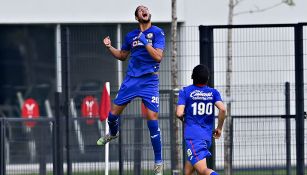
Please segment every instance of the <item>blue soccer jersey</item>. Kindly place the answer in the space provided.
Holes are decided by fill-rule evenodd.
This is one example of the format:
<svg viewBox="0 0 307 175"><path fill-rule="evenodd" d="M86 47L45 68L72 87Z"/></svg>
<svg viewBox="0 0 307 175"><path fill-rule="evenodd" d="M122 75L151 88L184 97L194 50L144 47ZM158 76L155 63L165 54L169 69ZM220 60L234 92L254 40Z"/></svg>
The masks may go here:
<svg viewBox="0 0 307 175"><path fill-rule="evenodd" d="M127 75L133 76L134 77L138 77L148 73L156 72L160 69L159 68L160 63L154 60L150 55L143 44L143 43L138 40L138 36L141 31L140 29L136 29L126 35L125 40L122 46L121 50L130 51L131 53L127 71ZM143 32L148 42L152 47L157 48L164 50L165 44L165 38L163 30L156 26L151 26L150 28L144 31Z"/></svg>
<svg viewBox="0 0 307 175"><path fill-rule="evenodd" d="M217 101L222 101L220 94L216 89L205 86L201 86L189 85L191 86L184 87L179 93L178 105L185 105L185 109L184 113L185 113L184 119L185 127L184 135L185 139L202 139L206 140L211 141L214 124L214 106Z"/></svg>

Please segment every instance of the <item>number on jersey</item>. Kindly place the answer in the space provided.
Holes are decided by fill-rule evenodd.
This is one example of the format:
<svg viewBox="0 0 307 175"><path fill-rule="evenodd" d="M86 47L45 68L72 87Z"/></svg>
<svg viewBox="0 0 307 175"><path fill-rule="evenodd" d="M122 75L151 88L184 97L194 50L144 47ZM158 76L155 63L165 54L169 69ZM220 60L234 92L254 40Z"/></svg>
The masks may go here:
<svg viewBox="0 0 307 175"><path fill-rule="evenodd" d="M213 112L213 105L212 103L208 103L198 102L200 103L195 102L191 105L193 109L193 115L202 115L206 114L207 115L211 115Z"/></svg>

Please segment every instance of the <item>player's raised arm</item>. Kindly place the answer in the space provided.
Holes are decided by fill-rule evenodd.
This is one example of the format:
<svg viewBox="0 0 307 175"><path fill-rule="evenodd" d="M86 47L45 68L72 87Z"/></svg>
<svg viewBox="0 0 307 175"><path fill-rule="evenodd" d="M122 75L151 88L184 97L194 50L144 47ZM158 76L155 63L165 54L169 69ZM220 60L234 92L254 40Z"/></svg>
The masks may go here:
<svg viewBox="0 0 307 175"><path fill-rule="evenodd" d="M103 43L105 46L111 53L115 58L119 60L124 61L127 59L130 52L128 51L120 50L115 48L111 45L111 41L109 36L108 36L104 38Z"/></svg>
<svg viewBox="0 0 307 175"><path fill-rule="evenodd" d="M149 53L154 60L158 62L161 62L163 57L163 50L156 48L158 49L156 49L149 45L146 45L146 48Z"/></svg>
<svg viewBox="0 0 307 175"><path fill-rule="evenodd" d="M214 132L213 137L216 139L220 138L222 131L223 126L225 118L226 118L226 109L222 101L217 101L215 104L215 105L218 109L219 110L218 115L218 125Z"/></svg>
<svg viewBox="0 0 307 175"><path fill-rule="evenodd" d="M163 57L163 50L158 48L155 48L149 44L145 36L141 31L138 37L139 41L140 41L144 44L146 49L150 55L155 61L160 62L161 62L161 61Z"/></svg>

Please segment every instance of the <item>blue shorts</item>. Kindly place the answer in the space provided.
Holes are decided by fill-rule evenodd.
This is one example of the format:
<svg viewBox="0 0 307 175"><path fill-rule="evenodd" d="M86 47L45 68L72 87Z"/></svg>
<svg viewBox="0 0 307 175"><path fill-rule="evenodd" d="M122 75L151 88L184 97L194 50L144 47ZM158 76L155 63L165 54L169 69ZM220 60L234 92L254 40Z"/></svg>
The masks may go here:
<svg viewBox="0 0 307 175"><path fill-rule="evenodd" d="M198 139L185 139L186 144L186 148L187 160L194 166L198 161L202 160L211 156L211 154L209 151L209 149L211 145L211 141L204 140Z"/></svg>
<svg viewBox="0 0 307 175"><path fill-rule="evenodd" d="M127 75L126 76L124 80L114 101L113 101L115 105L121 106L127 104L132 100L137 97L140 97L145 106L151 110L155 112L159 112L159 79L157 74L149 73L150 74L146 74L139 77L134 77Z"/></svg>

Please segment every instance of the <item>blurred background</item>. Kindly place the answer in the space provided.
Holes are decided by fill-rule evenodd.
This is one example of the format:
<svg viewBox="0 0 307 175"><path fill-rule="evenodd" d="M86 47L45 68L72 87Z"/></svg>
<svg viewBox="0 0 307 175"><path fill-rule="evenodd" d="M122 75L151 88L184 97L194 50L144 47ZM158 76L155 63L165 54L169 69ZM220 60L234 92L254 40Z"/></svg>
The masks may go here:
<svg viewBox="0 0 307 175"><path fill-rule="evenodd" d="M135 8L141 4L147 6L151 12L153 24L163 29L166 35L166 47L160 69L160 125L162 132L163 152L165 163L165 174L182 174L185 153L182 141L182 125L173 115L179 89L192 83L190 77L192 68L200 63L208 65L211 70L211 85L220 91L228 110L228 118L225 124L222 138L216 141L211 150L214 154L208 165L221 174L287 175L291 174L306 175L307 161L306 117L307 67L306 55L307 51L307 17L306 12L307 2L303 0L286 1L282 0L224 0L220 1L194 0L119 1L76 1L0 0L0 101L1 145L0 174L85 174L151 174L153 166L153 155L147 127L142 117L141 100L136 98L124 111L121 121L121 137L107 149L96 146L96 140L105 134L105 122L100 122L98 114L88 115L82 114L83 104L86 97L93 97L100 108L102 90L106 82L110 82L112 100L115 96L125 74L128 62L120 62L113 58L101 43L104 36L110 36L113 46L120 48L124 36L130 31L138 27L134 17ZM26 103L30 99L35 100L34 113L25 115Z"/></svg>

